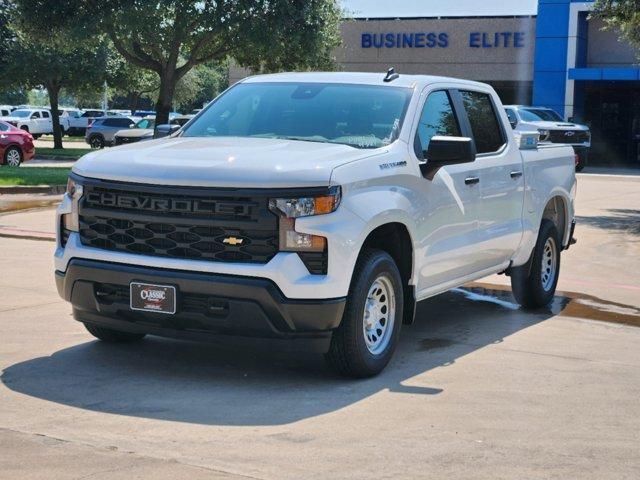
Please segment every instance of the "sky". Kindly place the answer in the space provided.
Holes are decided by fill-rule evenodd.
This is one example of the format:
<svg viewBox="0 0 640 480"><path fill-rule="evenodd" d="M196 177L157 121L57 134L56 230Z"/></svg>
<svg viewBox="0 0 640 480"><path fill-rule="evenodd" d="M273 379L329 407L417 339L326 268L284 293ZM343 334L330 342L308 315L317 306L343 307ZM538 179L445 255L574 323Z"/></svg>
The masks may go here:
<svg viewBox="0 0 640 480"><path fill-rule="evenodd" d="M522 15L535 15L537 11L537 0L407 0L340 0L342 5L353 17L360 18L364 17L369 18L429 17L450 16L499 16Z"/></svg>

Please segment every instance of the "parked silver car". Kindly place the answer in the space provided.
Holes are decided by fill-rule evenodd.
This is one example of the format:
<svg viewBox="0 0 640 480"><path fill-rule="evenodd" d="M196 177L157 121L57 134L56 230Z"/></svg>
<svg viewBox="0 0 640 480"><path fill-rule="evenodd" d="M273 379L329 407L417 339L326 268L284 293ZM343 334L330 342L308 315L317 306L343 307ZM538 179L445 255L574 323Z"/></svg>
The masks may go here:
<svg viewBox="0 0 640 480"><path fill-rule="evenodd" d="M109 116L96 118L87 126L85 137L86 142L93 148L101 148L114 145L116 133L121 130L130 128L134 123L133 119L126 117Z"/></svg>

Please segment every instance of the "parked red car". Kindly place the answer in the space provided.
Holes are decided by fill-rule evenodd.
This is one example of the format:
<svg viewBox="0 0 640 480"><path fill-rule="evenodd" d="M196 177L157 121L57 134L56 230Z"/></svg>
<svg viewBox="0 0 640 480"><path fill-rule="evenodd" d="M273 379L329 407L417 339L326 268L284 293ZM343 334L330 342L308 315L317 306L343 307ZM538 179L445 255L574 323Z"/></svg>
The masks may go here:
<svg viewBox="0 0 640 480"><path fill-rule="evenodd" d="M0 121L0 163L4 165L15 166L19 166L21 162L31 160L35 154L35 149L32 135L28 132L20 129L4 121Z"/></svg>

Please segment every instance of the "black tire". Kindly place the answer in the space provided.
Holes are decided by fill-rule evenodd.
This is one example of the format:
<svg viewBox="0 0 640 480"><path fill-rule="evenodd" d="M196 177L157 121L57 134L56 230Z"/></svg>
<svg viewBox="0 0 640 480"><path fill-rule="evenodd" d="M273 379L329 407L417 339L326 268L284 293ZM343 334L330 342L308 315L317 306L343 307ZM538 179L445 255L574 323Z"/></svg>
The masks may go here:
<svg viewBox="0 0 640 480"><path fill-rule="evenodd" d="M20 166L23 160L23 157L21 149L15 146L11 146L5 150L3 158L3 164L9 166L17 167ZM15 163L17 157L17 165Z"/></svg>
<svg viewBox="0 0 640 480"><path fill-rule="evenodd" d="M580 172L584 169L584 165L581 161L576 164L575 169L576 172Z"/></svg>
<svg viewBox="0 0 640 480"><path fill-rule="evenodd" d="M559 276L561 243L558 232L553 222L547 219L543 219L541 225L537 241L529 261L525 265L513 268L511 272L511 282L513 294L516 300L523 308L530 309L540 308L546 306L553 300ZM548 241L554 243L554 250L545 262L549 262L551 257L555 257L555 268L553 268L553 278L545 282L545 271L549 275L550 265L543 271L543 255Z"/></svg>
<svg viewBox="0 0 640 480"><path fill-rule="evenodd" d="M22 126L18 127L23 131L30 132L28 126L24 125Z"/></svg>
<svg viewBox="0 0 640 480"><path fill-rule="evenodd" d="M402 280L398 269L394 261L388 253L380 250L366 250L361 255L356 265L340 327L333 332L330 348L325 357L330 367L341 375L357 378L369 377L377 374L385 368L392 356L397 344L403 317L403 289ZM392 327L382 335L388 335L385 348L379 352L372 353L367 345L364 328L365 316L365 307L370 289L374 287L374 282L382 277L389 287L393 289L394 299L388 300L395 303L395 313Z"/></svg>
<svg viewBox="0 0 640 480"><path fill-rule="evenodd" d="M39 134L32 134L33 139L37 140L38 139L43 135Z"/></svg>
<svg viewBox="0 0 640 480"><path fill-rule="evenodd" d="M89 143L91 147L92 148L97 149L101 149L105 147L105 143L104 138L100 135L92 135L89 139Z"/></svg>
<svg viewBox="0 0 640 480"><path fill-rule="evenodd" d="M146 334L141 334L125 332L114 330L88 323L84 323L85 328L96 338L102 341L113 343L122 343L138 341L144 338Z"/></svg>

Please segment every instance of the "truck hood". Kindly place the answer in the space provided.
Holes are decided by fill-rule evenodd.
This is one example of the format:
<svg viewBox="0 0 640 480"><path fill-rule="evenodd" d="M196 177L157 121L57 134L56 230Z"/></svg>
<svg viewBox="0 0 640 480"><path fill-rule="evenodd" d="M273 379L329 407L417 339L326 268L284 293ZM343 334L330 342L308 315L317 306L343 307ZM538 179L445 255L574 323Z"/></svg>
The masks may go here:
<svg viewBox="0 0 640 480"><path fill-rule="evenodd" d="M576 130L585 131L589 130L589 127L585 125L577 124L570 122L562 122L542 121L537 122L523 122L531 125L535 125L536 127L541 129L556 130Z"/></svg>
<svg viewBox="0 0 640 480"><path fill-rule="evenodd" d="M346 145L274 139L226 137L208 138L190 138L179 137L146 141L92 152L78 160L72 170L80 176L137 183L193 186L273 188L299 186L323 186L329 184L332 170L336 167L353 161L384 153L387 149L358 149Z"/></svg>

